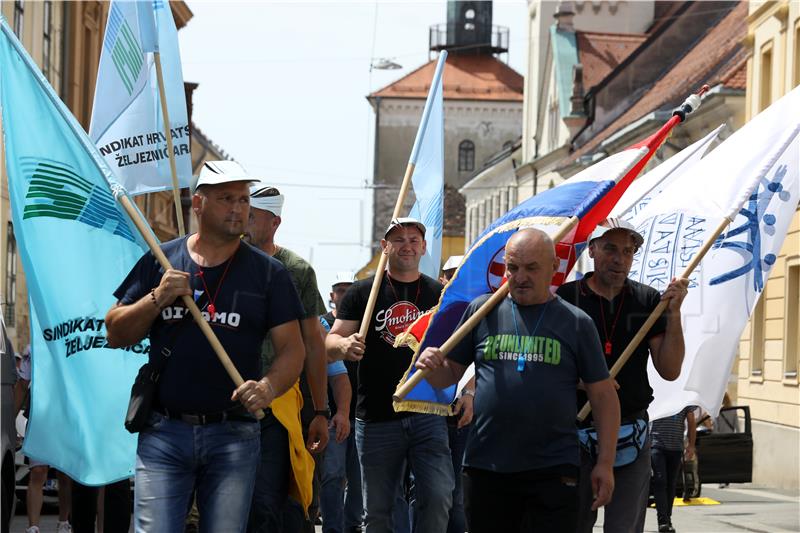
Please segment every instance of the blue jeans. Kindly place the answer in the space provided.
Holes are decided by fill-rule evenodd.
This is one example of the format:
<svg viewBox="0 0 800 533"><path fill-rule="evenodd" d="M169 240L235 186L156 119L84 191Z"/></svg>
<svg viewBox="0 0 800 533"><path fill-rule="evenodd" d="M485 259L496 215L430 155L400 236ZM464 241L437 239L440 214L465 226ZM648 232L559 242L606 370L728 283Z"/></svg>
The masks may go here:
<svg viewBox="0 0 800 533"><path fill-rule="evenodd" d="M342 533L362 524L363 518L363 505L361 483L361 474L355 444L355 435L352 430L350 434L342 443L336 442L335 437L336 432L335 428L331 428L329 434L329 442L326 448L322 466L320 505L323 522L322 528L324 533Z"/></svg>
<svg viewBox="0 0 800 533"><path fill-rule="evenodd" d="M260 439L262 452L259 459L255 484L247 529L249 533L262 532L279 532L283 529L284 519L284 511L287 504L291 468L288 432L275 417L270 410L261 422Z"/></svg>
<svg viewBox="0 0 800 533"><path fill-rule="evenodd" d="M362 483L366 508L366 533L391 533L394 529L392 510L404 481L407 461L414 475L416 499L416 533L441 533L447 529L448 514L451 507L454 477L445 418L436 415L414 414L398 420L379 422L356 421L356 441L362 469Z"/></svg>
<svg viewBox="0 0 800 533"><path fill-rule="evenodd" d="M182 531L194 490L200 517L200 532L244 532L250 504L259 454L259 424L254 421L232 421L196 426L169 419L154 411L151 415L147 428L139 434L136 460L135 529L137 533L168 532Z"/></svg>

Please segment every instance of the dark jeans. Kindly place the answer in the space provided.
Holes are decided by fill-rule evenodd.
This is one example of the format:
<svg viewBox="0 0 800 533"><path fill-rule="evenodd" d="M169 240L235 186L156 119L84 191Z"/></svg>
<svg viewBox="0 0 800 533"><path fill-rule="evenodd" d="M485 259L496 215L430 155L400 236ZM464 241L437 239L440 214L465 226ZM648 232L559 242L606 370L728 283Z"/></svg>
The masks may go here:
<svg viewBox="0 0 800 533"><path fill-rule="evenodd" d="M678 450L665 450L654 447L651 451L651 458L653 474L652 481L652 487L657 510L658 525L671 523L672 508L674 500L678 474L680 470L682 451Z"/></svg>
<svg viewBox="0 0 800 533"><path fill-rule="evenodd" d="M130 481L125 479L105 486L103 512L103 532L108 533L127 533L130 528L132 504ZM71 525L74 533L94 533L98 508L98 494L100 487L82 485L73 479L72 489Z"/></svg>
<svg viewBox="0 0 800 533"><path fill-rule="evenodd" d="M470 533L538 533L574 533L578 506L577 481L577 468L568 466L559 470L574 472L569 475L558 474L556 469L515 473L499 473L464 467L464 490L466 517L470 527Z"/></svg>
<svg viewBox="0 0 800 533"><path fill-rule="evenodd" d="M283 530L283 515L288 498L288 488L291 465L290 463L288 434L286 430L270 411L261 422L261 430L260 439L262 452L260 456L247 529L248 533L279 532Z"/></svg>
<svg viewBox="0 0 800 533"><path fill-rule="evenodd" d="M462 467L469 426L459 429L457 427L457 421L458 417L448 417L448 433L455 480L453 495L452 507L450 511L447 533L463 533L467 530L464 509L464 502L462 478Z"/></svg>

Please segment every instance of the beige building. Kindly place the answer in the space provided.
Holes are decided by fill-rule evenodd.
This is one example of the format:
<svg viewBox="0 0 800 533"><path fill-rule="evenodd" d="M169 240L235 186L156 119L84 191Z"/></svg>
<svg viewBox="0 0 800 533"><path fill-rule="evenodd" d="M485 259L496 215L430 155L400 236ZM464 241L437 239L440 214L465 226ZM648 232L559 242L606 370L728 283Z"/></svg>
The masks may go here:
<svg viewBox="0 0 800 533"><path fill-rule="evenodd" d="M91 0L79 2L1 0L0 11L55 90L82 126L88 130L102 42L110 3ZM11 220L8 185L5 163L0 152L0 271L3 277L0 286L0 303L9 335L15 346L21 349L30 341L30 320L28 308L27 288ZM173 200L171 191L137 196L136 202L147 217L156 235L162 240L173 238L178 234ZM195 173L205 160L228 159L227 155L192 124L192 166ZM170 5L178 30L187 24L193 15L185 2L172 0ZM192 94L197 84L185 83L190 122L191 122ZM186 224L190 228L188 192L183 191L183 205Z"/></svg>
<svg viewBox="0 0 800 533"><path fill-rule="evenodd" d="M798 377L800 351L800 214L796 211L786 239L758 305L741 340L736 403L750 406L753 423L754 452L753 483L796 490L800 489L800 392ZM800 84L800 1L750 2L749 7L747 36L745 42L750 51L747 66L747 101L746 112L749 119Z"/></svg>

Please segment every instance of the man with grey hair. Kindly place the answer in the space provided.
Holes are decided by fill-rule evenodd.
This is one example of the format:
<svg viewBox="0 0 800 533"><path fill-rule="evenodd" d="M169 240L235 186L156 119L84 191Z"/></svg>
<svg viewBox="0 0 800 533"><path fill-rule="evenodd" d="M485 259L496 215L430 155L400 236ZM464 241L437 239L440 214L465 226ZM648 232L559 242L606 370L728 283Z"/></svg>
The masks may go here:
<svg viewBox="0 0 800 533"><path fill-rule="evenodd" d="M578 505L577 485L579 456L574 399L578 382L583 381L598 420L600 457L591 474L591 481L596 497L592 507L596 508L610 501L614 486L612 469L619 414L619 405L603 359L598 336L588 315L550 293L550 283L559 262L551 238L541 230L528 228L516 232L507 242L505 256L509 295L485 316L445 358L437 347L426 348L417 362L417 368L430 370L427 380L432 386L444 388L458 381L470 363L475 363L476 381L473 422L464 457L466 515L470 533L540 531L573 533ZM482 295L469 304L461 320L465 323L487 300L490 295Z"/></svg>

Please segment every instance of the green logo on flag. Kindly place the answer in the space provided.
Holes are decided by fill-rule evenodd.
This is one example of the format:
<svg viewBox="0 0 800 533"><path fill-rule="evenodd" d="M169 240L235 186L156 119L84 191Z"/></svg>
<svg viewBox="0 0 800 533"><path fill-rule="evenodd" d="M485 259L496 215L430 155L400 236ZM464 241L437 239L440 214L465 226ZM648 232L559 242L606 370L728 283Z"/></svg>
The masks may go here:
<svg viewBox="0 0 800 533"><path fill-rule="evenodd" d="M23 172L30 184L28 188L23 214L23 220L39 217L46 217L77 221L95 228L99 228L134 242L134 237L127 222L117 208L115 200L110 191L83 178L67 165L56 161L28 158L23 158L22 162Z"/></svg>

